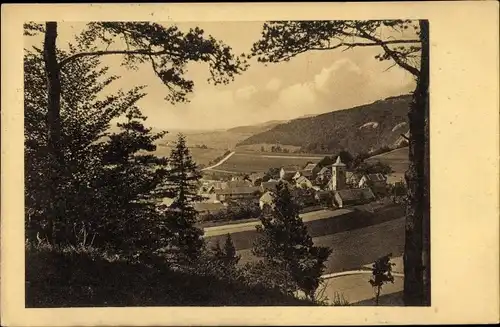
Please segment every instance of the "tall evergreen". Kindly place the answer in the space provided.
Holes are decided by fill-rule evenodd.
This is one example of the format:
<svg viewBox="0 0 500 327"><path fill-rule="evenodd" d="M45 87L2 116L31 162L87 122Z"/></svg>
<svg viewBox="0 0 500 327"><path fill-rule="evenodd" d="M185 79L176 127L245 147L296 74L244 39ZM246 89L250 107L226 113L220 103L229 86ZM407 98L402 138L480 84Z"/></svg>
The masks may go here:
<svg viewBox="0 0 500 327"><path fill-rule="evenodd" d="M263 258L265 264L276 271L281 271L283 289L290 294L298 290L303 291L309 298L314 299L315 292L320 283L320 277L325 267L324 263L331 253L331 249L324 247L318 247L314 246L312 239L299 215L299 207L294 201L289 189L284 183L280 182L277 187L277 191L272 205L266 208L261 216L262 226L256 226L260 235L254 244L253 251L255 255Z"/></svg>
<svg viewBox="0 0 500 327"><path fill-rule="evenodd" d="M204 246L203 237L203 231L195 226L198 214L193 205L195 202L203 200L203 197L197 194L198 187L198 183L201 178L201 173L192 158L183 135L179 134L178 139L170 154L169 163L170 167L167 179L167 192L173 201L166 213L172 235L171 244L178 260L191 262L199 256Z"/></svg>

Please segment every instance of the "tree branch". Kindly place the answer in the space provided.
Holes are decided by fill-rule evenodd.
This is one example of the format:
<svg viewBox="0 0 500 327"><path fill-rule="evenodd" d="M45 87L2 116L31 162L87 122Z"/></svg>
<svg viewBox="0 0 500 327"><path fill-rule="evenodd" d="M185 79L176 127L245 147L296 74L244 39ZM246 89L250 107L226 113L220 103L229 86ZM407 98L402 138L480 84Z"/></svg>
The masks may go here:
<svg viewBox="0 0 500 327"><path fill-rule="evenodd" d="M154 56L167 54L172 55L172 53L166 50L156 51L142 49L140 50L106 50L102 51L84 52L74 54L61 60L60 65L61 68L68 63L79 58L89 56L117 55L139 55Z"/></svg>
<svg viewBox="0 0 500 327"><path fill-rule="evenodd" d="M396 52L392 50L388 47L389 42L394 42L392 41L383 41L371 35L366 32L361 28L358 29L362 36L363 37L374 42L382 47L385 52L401 67L409 72L413 75L417 77L421 74L419 70L403 61L399 56L397 56Z"/></svg>

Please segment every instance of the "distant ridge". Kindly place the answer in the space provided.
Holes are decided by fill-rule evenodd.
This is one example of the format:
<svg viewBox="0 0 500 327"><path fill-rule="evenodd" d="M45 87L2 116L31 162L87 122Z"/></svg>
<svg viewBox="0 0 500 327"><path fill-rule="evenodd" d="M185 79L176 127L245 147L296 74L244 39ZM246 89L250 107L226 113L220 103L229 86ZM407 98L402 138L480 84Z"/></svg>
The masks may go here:
<svg viewBox="0 0 500 327"><path fill-rule="evenodd" d="M283 120L272 120L266 122L252 125L240 126L234 127L226 130L227 132L236 133L248 133L255 134L263 132L273 128L274 127L280 124L288 122L289 121Z"/></svg>
<svg viewBox="0 0 500 327"><path fill-rule="evenodd" d="M258 144L272 144L278 142L283 145L298 146L302 152L317 153L335 153L343 149L353 153L367 152L384 147L393 147L401 141L401 135L408 132L408 108L413 97L409 94L404 95L394 96L368 104L346 109L334 111L309 117L301 117L282 124L277 125L270 129L253 135L238 143L238 146Z"/></svg>

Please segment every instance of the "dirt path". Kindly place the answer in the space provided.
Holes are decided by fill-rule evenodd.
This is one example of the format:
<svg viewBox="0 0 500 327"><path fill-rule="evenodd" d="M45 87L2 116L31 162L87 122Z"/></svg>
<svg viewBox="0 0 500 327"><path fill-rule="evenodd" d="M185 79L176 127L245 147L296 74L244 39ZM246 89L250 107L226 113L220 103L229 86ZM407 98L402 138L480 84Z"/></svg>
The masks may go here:
<svg viewBox="0 0 500 327"><path fill-rule="evenodd" d="M229 153L227 156L222 159L217 163L213 165L202 169L202 171L210 170L219 166L229 159L231 156L235 154L234 150L233 152Z"/></svg>

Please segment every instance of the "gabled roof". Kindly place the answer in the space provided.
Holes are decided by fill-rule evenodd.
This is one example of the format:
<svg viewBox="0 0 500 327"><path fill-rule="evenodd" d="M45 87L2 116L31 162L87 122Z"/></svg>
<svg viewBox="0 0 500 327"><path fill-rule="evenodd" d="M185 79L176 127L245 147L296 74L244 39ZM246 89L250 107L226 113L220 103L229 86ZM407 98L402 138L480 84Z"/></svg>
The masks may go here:
<svg viewBox="0 0 500 327"><path fill-rule="evenodd" d="M219 190L216 190L216 194L221 195L241 194L251 194L259 191L259 187L255 187L251 186L253 187L236 187Z"/></svg>
<svg viewBox="0 0 500 327"><path fill-rule="evenodd" d="M310 183L309 179L304 176L300 176L300 177L296 179L296 183L299 184L301 184L305 182L306 183Z"/></svg>
<svg viewBox="0 0 500 327"><path fill-rule="evenodd" d="M221 210L225 208L225 207L222 203L218 202L197 202L199 203L195 203L194 206L195 210L200 212L203 211L207 211L212 212Z"/></svg>
<svg viewBox="0 0 500 327"><path fill-rule="evenodd" d="M374 174L371 174L365 175L368 180L374 182L381 182L386 180L382 174L378 173Z"/></svg>
<svg viewBox="0 0 500 327"><path fill-rule="evenodd" d="M374 194L373 193L370 188L361 188L359 189L345 189L336 191L336 195L341 198L343 202L351 202L360 201L371 200L375 198Z"/></svg>
<svg viewBox="0 0 500 327"><path fill-rule="evenodd" d="M236 180L232 181L226 182L225 187L222 188L231 188L244 187L248 187L253 186L251 182L247 180Z"/></svg>
<svg viewBox="0 0 500 327"><path fill-rule="evenodd" d="M301 170L306 171L312 171L317 165L317 163L309 163Z"/></svg>
<svg viewBox="0 0 500 327"><path fill-rule="evenodd" d="M253 173L249 175L249 179L253 181L255 181L257 179L262 178L266 175L265 174L264 172L259 172L257 173Z"/></svg>
<svg viewBox="0 0 500 327"><path fill-rule="evenodd" d="M269 181L265 182L262 182L261 185L261 189L265 191L268 190L276 190L276 188L279 182L277 181Z"/></svg>
<svg viewBox="0 0 500 327"><path fill-rule="evenodd" d="M346 174L346 179L360 179L362 176L360 174L353 172L347 171Z"/></svg>
<svg viewBox="0 0 500 327"><path fill-rule="evenodd" d="M322 168L321 169L318 173L318 175L322 175L330 172L331 168L331 166L326 166Z"/></svg>
<svg viewBox="0 0 500 327"><path fill-rule="evenodd" d="M341 162L341 158L342 157L338 156L336 162L332 165L335 166L346 166L345 164Z"/></svg>
<svg viewBox="0 0 500 327"><path fill-rule="evenodd" d="M329 191L317 191L315 195L316 198L319 199L324 199L329 197L332 193Z"/></svg>

